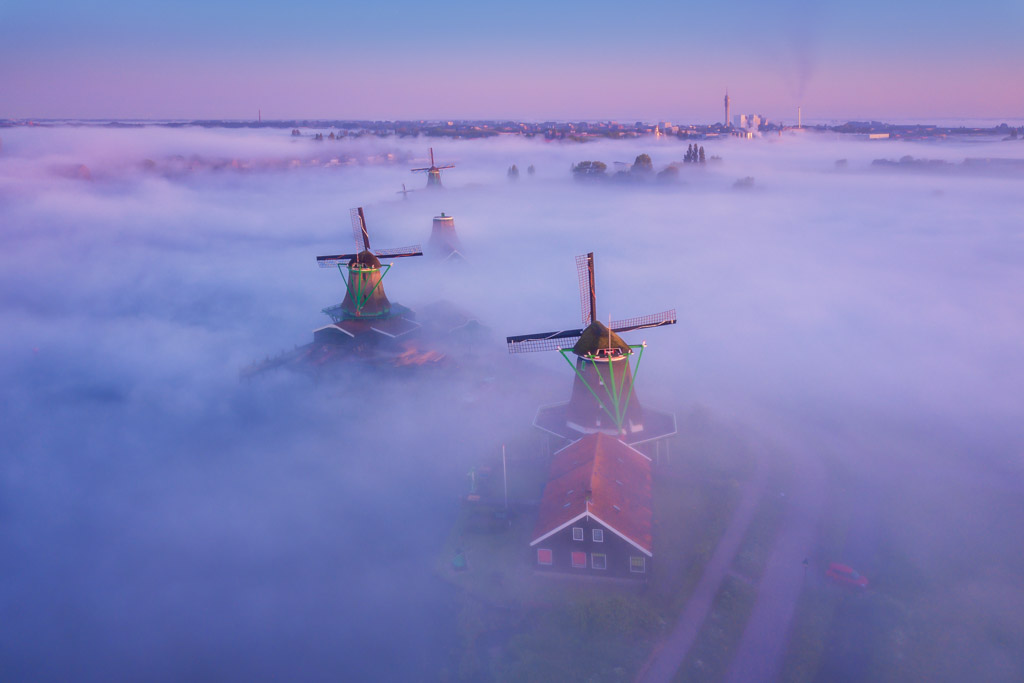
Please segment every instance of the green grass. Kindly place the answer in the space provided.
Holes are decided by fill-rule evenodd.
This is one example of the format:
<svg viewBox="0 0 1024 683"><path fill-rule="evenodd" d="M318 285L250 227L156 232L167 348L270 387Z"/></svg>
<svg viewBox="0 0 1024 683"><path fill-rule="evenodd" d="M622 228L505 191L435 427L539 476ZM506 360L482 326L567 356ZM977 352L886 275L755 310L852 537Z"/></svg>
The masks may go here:
<svg viewBox="0 0 1024 683"><path fill-rule="evenodd" d="M780 494L788 490L791 479L788 461L780 459L784 456L778 455L773 459L772 469L767 478L766 489L757 506L750 524L745 533L731 567L739 574L755 583L759 581L772 555L779 532L784 524L789 505L789 497Z"/></svg>

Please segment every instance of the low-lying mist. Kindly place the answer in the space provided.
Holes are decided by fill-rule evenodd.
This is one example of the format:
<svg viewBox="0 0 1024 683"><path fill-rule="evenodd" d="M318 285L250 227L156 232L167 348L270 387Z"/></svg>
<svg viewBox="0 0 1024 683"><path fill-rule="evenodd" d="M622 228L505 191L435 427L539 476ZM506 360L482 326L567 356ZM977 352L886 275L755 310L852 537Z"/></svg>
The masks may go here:
<svg viewBox="0 0 1024 683"><path fill-rule="evenodd" d="M453 519L471 465L530 427L535 405L567 399L571 376L556 353L508 358L503 336L579 326L575 254L595 251L598 315L616 319L677 308L678 325L628 335L649 344L636 385L643 402L682 413L700 407L829 464L830 485L859 506L845 560L870 573L885 574L873 546L888 544L943 607L935 616L978 639L976 649L936 652L954 673L981 655L996 676L1020 666L1024 620L1005 604L1024 604L1024 556L1014 534L1023 521L1024 339L1024 179L1019 175L917 175L872 167L874 158L1024 158L1021 143L864 141L808 132L751 140L704 140L708 164L682 164L675 182L574 181L570 167L583 160L603 160L612 175L646 152L657 170L683 159L688 141L643 139L578 144L505 137L475 141L373 138L321 142L268 130L7 128L0 151L0 444L0 672L8 679L411 679L438 668L456 645L446 586L431 577L430 564ZM251 362L307 342L345 290L338 273L316 267L315 256L351 250L348 208L363 205L375 248L427 243L433 215L454 214L467 262L442 265L428 258L399 259L385 281L389 298L414 309L443 298L476 315L493 333L474 364L383 374L353 366L328 379L281 371L241 382L238 371ZM444 170L444 190L428 191L421 173L430 145Z"/></svg>

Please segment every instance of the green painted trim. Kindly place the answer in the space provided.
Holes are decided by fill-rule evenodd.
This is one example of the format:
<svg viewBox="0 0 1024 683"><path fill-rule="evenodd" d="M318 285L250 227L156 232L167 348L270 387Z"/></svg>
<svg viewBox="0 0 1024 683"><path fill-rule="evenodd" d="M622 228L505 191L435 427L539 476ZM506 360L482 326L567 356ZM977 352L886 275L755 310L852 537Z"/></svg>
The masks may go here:
<svg viewBox="0 0 1024 683"><path fill-rule="evenodd" d="M630 345L630 349L638 349L637 359L635 364L631 369L631 379L627 391L626 400L622 412L623 419L624 419L627 411L629 402L633 394L632 389L635 383L638 372L639 366L645 346L641 344L639 345Z"/></svg>
<svg viewBox="0 0 1024 683"><path fill-rule="evenodd" d="M380 277L377 282L369 292L367 293L366 298L363 303L365 304L373 294L378 287L380 287L384 278L390 269L390 264L382 266L382 271Z"/></svg>
<svg viewBox="0 0 1024 683"><path fill-rule="evenodd" d="M579 370L574 362L569 359L567 354L572 350L559 349L559 351L572 368L574 372L598 403L599 407L605 412L616 426L617 429L622 429L615 415L609 411L604 402ZM600 373L595 363L595 370L600 378ZM594 361L584 358L585 361L593 363Z"/></svg>

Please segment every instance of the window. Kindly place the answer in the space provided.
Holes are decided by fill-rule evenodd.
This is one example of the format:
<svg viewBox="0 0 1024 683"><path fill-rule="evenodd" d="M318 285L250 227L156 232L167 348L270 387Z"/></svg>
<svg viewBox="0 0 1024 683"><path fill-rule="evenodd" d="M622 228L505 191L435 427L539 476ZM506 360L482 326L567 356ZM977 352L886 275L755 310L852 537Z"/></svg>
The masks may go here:
<svg viewBox="0 0 1024 683"><path fill-rule="evenodd" d="M591 553L591 565L593 569L599 569L603 570L606 569L607 563L607 558L605 554L601 553Z"/></svg>
<svg viewBox="0 0 1024 683"><path fill-rule="evenodd" d="M630 573L645 573L645 557L641 556L630 556Z"/></svg>
<svg viewBox="0 0 1024 683"><path fill-rule="evenodd" d="M586 552L577 552L575 551L571 553L571 557L572 567L577 568L586 568Z"/></svg>
<svg viewBox="0 0 1024 683"><path fill-rule="evenodd" d="M573 527L572 531L573 541L584 541L584 529L581 527Z"/></svg>
<svg viewBox="0 0 1024 683"><path fill-rule="evenodd" d="M538 549L537 554L537 558L538 564L543 565L553 565L552 550L548 549Z"/></svg>
<svg viewBox="0 0 1024 683"><path fill-rule="evenodd" d="M592 540L595 542L603 542L603 530L596 528L592 530Z"/></svg>

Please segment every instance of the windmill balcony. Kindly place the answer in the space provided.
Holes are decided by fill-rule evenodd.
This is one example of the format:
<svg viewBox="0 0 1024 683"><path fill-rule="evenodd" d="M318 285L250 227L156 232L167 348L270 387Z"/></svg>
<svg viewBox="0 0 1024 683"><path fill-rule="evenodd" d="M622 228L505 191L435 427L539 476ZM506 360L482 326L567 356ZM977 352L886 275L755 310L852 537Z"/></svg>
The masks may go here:
<svg viewBox="0 0 1024 683"><path fill-rule="evenodd" d="M598 362L608 362L621 360L626 358L632 351L624 354L620 348L607 348L605 349L598 349L594 354L585 354L583 357L588 360Z"/></svg>

